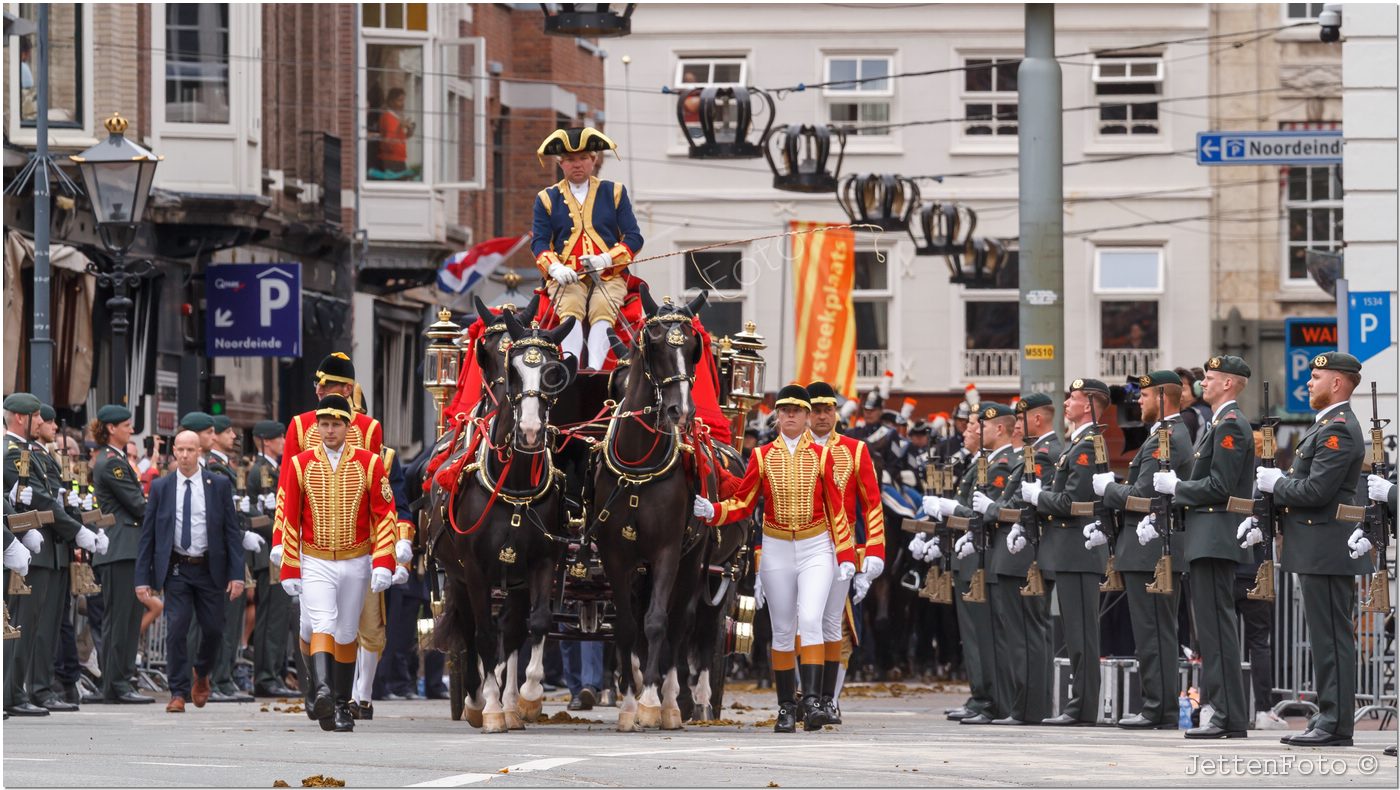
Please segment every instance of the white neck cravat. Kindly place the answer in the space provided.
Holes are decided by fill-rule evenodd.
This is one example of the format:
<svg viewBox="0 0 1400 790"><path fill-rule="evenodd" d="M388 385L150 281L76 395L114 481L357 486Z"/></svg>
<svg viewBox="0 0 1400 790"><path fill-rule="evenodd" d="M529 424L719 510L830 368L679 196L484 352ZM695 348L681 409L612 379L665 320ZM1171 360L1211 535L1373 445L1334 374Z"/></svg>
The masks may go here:
<svg viewBox="0 0 1400 790"><path fill-rule="evenodd" d="M581 184L575 184L569 181L569 188L578 203L583 204L587 197L590 186L590 181L585 181Z"/></svg>
<svg viewBox="0 0 1400 790"><path fill-rule="evenodd" d="M796 437L789 438L786 434L780 434L790 454L791 453L795 453L796 448L801 438L800 434Z"/></svg>
<svg viewBox="0 0 1400 790"><path fill-rule="evenodd" d="M337 468L344 450L344 444L340 448L333 450L331 448L323 446L324 451L331 465L333 470Z"/></svg>

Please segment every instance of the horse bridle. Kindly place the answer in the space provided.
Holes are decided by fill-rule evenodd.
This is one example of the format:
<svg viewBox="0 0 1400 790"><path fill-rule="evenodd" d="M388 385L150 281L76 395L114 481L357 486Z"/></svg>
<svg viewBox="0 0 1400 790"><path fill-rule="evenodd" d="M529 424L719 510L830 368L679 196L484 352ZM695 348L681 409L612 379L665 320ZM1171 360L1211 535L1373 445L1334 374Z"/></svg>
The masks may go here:
<svg viewBox="0 0 1400 790"><path fill-rule="evenodd" d="M681 310L674 310L667 313L660 314L646 318L643 327L670 325L664 340L670 345L678 348L686 343L686 337L680 326L690 324L693 319ZM643 373L656 391L656 403L661 403L660 390L669 384L683 382L693 385L696 377L696 365L691 365L688 372L681 372L659 379L653 377L649 358L646 351L647 341L637 343L641 353Z"/></svg>

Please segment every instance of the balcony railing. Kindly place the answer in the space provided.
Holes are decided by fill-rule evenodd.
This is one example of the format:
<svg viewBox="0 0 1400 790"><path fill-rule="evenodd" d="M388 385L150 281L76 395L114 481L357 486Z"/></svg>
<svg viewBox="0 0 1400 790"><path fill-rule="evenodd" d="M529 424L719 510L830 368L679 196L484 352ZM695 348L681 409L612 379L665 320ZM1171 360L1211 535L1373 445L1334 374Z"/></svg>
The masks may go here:
<svg viewBox="0 0 1400 790"><path fill-rule="evenodd" d="M1160 349L1102 349L1100 353L1099 369L1101 377L1107 380L1144 375L1159 367Z"/></svg>
<svg viewBox="0 0 1400 790"><path fill-rule="evenodd" d="M963 351L963 379L974 382L980 379L999 378L1019 378L1020 349L970 349Z"/></svg>
<svg viewBox="0 0 1400 790"><path fill-rule="evenodd" d="M884 372L889 369L889 350L856 350L856 375L858 379L877 379L883 376Z"/></svg>

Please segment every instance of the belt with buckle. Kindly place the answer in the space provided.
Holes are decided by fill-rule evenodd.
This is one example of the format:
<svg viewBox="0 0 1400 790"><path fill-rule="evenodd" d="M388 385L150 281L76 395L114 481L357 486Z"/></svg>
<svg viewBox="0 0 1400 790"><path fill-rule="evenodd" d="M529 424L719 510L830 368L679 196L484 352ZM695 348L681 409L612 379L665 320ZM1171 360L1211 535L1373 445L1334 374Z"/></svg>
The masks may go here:
<svg viewBox="0 0 1400 790"><path fill-rule="evenodd" d="M172 553L172 560L178 563L192 565L201 565L205 564L207 560L206 556L194 556L184 555L177 553Z"/></svg>

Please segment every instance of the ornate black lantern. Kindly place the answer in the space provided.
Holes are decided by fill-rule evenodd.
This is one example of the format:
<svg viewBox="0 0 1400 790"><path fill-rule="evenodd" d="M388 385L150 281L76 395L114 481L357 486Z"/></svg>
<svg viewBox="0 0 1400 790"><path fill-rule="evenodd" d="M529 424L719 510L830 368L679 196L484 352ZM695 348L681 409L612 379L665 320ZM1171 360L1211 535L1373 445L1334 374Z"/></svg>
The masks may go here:
<svg viewBox="0 0 1400 790"><path fill-rule="evenodd" d="M773 187L780 190L809 193L835 192L843 158L846 139L845 130L828 125L818 126L802 124L793 124L768 132L763 142L764 154L774 175ZM838 158L834 171L828 171L827 166L834 136L838 149ZM782 163L781 168L773 156L775 146Z"/></svg>
<svg viewBox="0 0 1400 790"><path fill-rule="evenodd" d="M859 225L872 225L887 231L909 231L911 216L919 203L920 193L917 184L912 180L901 176L884 174L851 174L841 179L837 195L838 202L852 222Z"/></svg>
<svg viewBox="0 0 1400 790"><path fill-rule="evenodd" d="M910 234L915 244L916 255L943 256L950 272L950 282L975 287L986 287L995 282L996 276L1008 259L1008 251L1005 244L998 239L973 236L977 221L976 211L965 205L950 202L924 204L918 211L914 226L910 227Z"/></svg>
<svg viewBox="0 0 1400 790"><path fill-rule="evenodd" d="M773 99L761 89L738 86L710 86L681 93L677 103L677 119L685 133L691 158L718 159L755 158L763 155L762 142L771 130L775 116ZM756 95L767 103L767 122L757 143L748 140L753 124L753 100ZM696 135L697 131L702 142L697 142Z"/></svg>
<svg viewBox="0 0 1400 790"><path fill-rule="evenodd" d="M585 38L626 36L631 32L630 18L637 4L628 2L621 13L612 12L610 3L540 3L541 8L545 14L544 31L548 34Z"/></svg>

